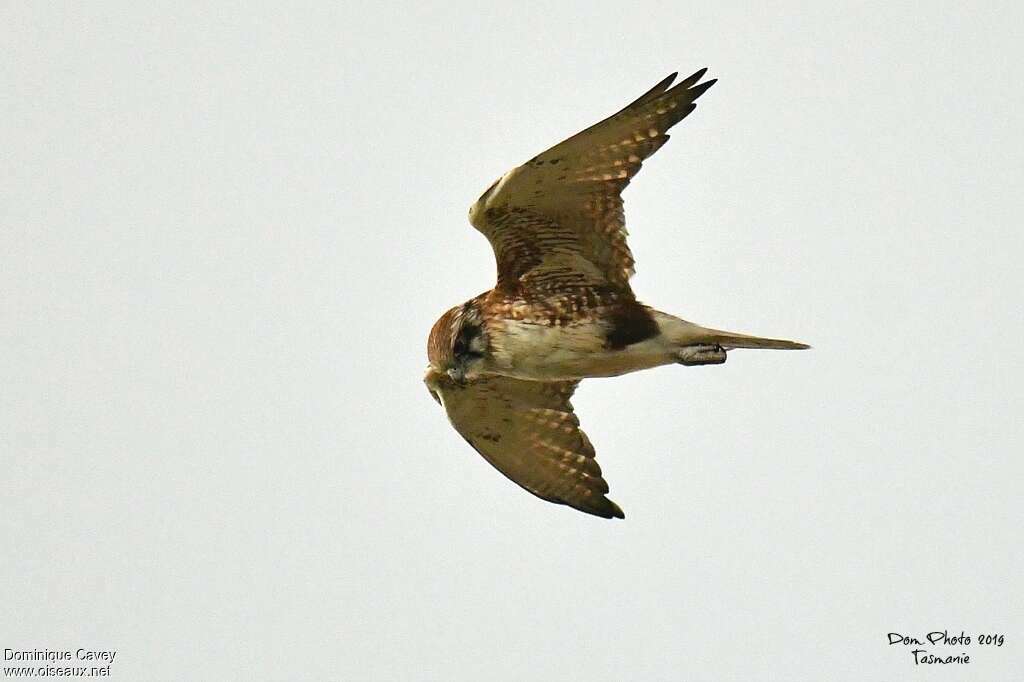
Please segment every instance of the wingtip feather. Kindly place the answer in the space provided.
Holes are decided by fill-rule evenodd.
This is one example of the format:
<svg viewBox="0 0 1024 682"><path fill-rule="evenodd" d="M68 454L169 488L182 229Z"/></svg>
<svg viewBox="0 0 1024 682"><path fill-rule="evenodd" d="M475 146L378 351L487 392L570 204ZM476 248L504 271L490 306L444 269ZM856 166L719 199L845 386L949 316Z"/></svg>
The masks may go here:
<svg viewBox="0 0 1024 682"><path fill-rule="evenodd" d="M688 88L697 83L707 72L708 68L704 67L695 72L679 83L678 87Z"/></svg>
<svg viewBox="0 0 1024 682"><path fill-rule="evenodd" d="M624 511L613 501L603 496L599 501L601 504L596 509L588 510L590 513L608 519L618 518L619 519L625 519Z"/></svg>
<svg viewBox="0 0 1024 682"><path fill-rule="evenodd" d="M702 95L712 86L717 82L717 79L712 79L699 84L698 84L687 90L687 93L690 94L690 102L694 101Z"/></svg>

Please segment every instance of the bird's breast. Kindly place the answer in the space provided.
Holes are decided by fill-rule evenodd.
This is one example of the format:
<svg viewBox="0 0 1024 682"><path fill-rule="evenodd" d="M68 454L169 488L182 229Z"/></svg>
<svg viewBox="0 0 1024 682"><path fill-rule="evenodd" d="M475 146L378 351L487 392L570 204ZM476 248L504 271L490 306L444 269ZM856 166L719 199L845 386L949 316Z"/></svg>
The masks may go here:
<svg viewBox="0 0 1024 682"><path fill-rule="evenodd" d="M522 379L547 381L614 376L663 364L670 361L670 357L660 336L616 350L608 344L609 325L606 321L599 319L578 320L562 324L550 324L507 319L493 322L490 330L491 352L489 371Z"/></svg>

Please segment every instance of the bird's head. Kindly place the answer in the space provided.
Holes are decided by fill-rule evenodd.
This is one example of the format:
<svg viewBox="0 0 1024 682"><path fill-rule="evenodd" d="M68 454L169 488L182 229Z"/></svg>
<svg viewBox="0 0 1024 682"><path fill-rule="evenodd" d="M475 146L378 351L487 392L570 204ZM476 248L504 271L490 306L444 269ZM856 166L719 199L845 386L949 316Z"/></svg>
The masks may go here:
<svg viewBox="0 0 1024 682"><path fill-rule="evenodd" d="M473 380L482 372L488 352L488 342L481 315L476 301L472 300L462 305L454 307L443 314L432 327L428 341L428 356L431 368L437 372L446 375L454 381L460 384Z"/></svg>

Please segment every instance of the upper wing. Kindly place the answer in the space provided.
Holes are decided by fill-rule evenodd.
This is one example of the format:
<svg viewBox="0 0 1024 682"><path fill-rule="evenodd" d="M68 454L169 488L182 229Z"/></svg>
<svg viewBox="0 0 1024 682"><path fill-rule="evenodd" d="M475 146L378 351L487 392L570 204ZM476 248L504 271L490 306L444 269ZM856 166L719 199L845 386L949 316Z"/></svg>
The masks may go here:
<svg viewBox="0 0 1024 682"><path fill-rule="evenodd" d="M707 69L701 69L671 89L676 73L669 76L624 109L555 146L506 174L487 190L470 209L470 222L489 239L498 263L498 285L510 285L534 269L533 278L560 277L588 284L606 283L627 288L635 263L627 244L621 192L640 168L642 163L668 140L667 130L695 109L694 101L717 81L711 80L697 84Z"/></svg>
<svg viewBox="0 0 1024 682"><path fill-rule="evenodd" d="M594 450L579 424L569 400L579 382L533 382L492 375L466 385L459 385L444 375L430 371L426 380L432 394L445 408L452 425L485 459L507 477L538 497L552 502L568 505L581 511L606 518L625 518L622 510L604 495L610 490L594 457Z"/></svg>

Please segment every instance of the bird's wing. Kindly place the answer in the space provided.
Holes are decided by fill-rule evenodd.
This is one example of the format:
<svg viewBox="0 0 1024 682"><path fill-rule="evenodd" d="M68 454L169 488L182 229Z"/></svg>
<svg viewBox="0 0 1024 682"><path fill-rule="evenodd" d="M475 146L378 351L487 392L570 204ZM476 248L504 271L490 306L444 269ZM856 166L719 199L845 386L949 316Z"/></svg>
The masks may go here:
<svg viewBox="0 0 1024 682"><path fill-rule="evenodd" d="M497 261L499 285L513 286L523 275L535 271L529 279L533 285L551 276L584 284L608 284L626 289L635 265L627 241L621 192L640 168L642 163L668 140L667 130L695 109L694 101L717 81L711 80L697 84L707 69L702 69L671 88L676 74L670 75L621 111L575 135L517 167L495 182L470 209L470 222L490 240Z"/></svg>
<svg viewBox="0 0 1024 682"><path fill-rule="evenodd" d="M429 370L426 382L432 394L444 407L453 426L486 460L508 478L533 494L545 500L570 506L586 513L606 518L625 518L622 510L604 495L610 490L595 459L594 449L581 429L569 400L579 382L536 382L491 375L465 385L457 384L445 375Z"/></svg>

